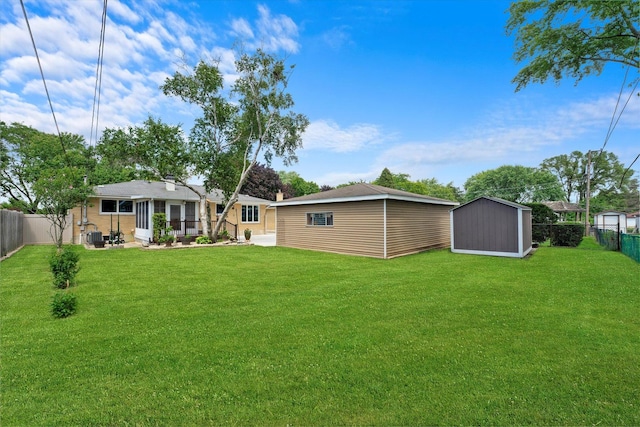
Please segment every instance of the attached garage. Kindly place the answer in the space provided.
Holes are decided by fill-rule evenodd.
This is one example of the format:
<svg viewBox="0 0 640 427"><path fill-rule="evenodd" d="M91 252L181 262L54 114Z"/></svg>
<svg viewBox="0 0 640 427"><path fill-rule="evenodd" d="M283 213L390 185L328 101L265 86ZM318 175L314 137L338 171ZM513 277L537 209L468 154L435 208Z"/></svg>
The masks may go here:
<svg viewBox="0 0 640 427"><path fill-rule="evenodd" d="M444 248L450 245L449 209L459 203L364 183L328 191L285 200L273 204L276 208L276 245L286 247L365 256L387 259L435 248Z"/></svg>
<svg viewBox="0 0 640 427"><path fill-rule="evenodd" d="M532 247L532 225L531 208L498 198L488 197L481 197L450 210L451 222L451 250L455 253L486 255L522 258L530 252Z"/></svg>

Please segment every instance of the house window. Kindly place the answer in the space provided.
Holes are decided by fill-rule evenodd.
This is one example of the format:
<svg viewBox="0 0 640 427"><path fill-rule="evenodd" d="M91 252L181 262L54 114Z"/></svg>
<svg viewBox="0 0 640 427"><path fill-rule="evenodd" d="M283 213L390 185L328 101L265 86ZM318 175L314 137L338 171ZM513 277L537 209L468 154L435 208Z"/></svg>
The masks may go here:
<svg viewBox="0 0 640 427"><path fill-rule="evenodd" d="M307 223L306 221L307 226L333 226L333 212L322 212L318 213L306 213L307 219Z"/></svg>
<svg viewBox="0 0 640 427"><path fill-rule="evenodd" d="M196 206L195 202L186 202L185 207L185 220L190 221L195 221L196 217Z"/></svg>
<svg viewBox="0 0 640 427"><path fill-rule="evenodd" d="M103 199L101 202L101 213L133 213L133 201L129 200L116 200Z"/></svg>
<svg viewBox="0 0 640 427"><path fill-rule="evenodd" d="M118 203L118 208L120 213L133 213L133 201L129 200L120 200Z"/></svg>
<svg viewBox="0 0 640 427"><path fill-rule="evenodd" d="M242 217L242 223L259 223L259 205L243 205L241 209Z"/></svg>
<svg viewBox="0 0 640 427"><path fill-rule="evenodd" d="M155 200L154 203L154 213L166 213L166 204L164 200Z"/></svg>
<svg viewBox="0 0 640 427"><path fill-rule="evenodd" d="M149 229L149 204L148 200L143 202L136 202L136 227L140 229Z"/></svg>
<svg viewBox="0 0 640 427"><path fill-rule="evenodd" d="M216 204L216 213L217 215L221 215L223 213L225 206L224 204Z"/></svg>

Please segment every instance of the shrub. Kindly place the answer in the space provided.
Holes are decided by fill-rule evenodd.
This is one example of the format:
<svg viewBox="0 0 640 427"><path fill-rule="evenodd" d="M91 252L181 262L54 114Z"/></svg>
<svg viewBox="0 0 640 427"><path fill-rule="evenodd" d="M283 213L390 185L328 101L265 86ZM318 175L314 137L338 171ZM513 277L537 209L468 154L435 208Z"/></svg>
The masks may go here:
<svg viewBox="0 0 640 427"><path fill-rule="evenodd" d="M67 248L63 248L63 249L54 253L50 259L50 267L53 274L53 282L56 287L62 289L67 288L75 283L75 277L79 270L79 268L77 264L79 260L79 255L71 249Z"/></svg>
<svg viewBox="0 0 640 427"><path fill-rule="evenodd" d="M212 240L207 236L198 236L195 241L196 241L196 244L211 244L212 242Z"/></svg>
<svg viewBox="0 0 640 427"><path fill-rule="evenodd" d="M155 213L152 215L153 231L154 237L154 241L158 242L162 232L166 229L166 213Z"/></svg>
<svg viewBox="0 0 640 427"><path fill-rule="evenodd" d="M552 224L532 224L532 238L533 242L539 243L543 243L548 240L551 234L551 230L553 226Z"/></svg>
<svg viewBox="0 0 640 427"><path fill-rule="evenodd" d="M551 232L552 224L557 221L557 216L551 208L541 203L527 203L526 205L532 209L532 238L533 242L542 243L549 239Z"/></svg>
<svg viewBox="0 0 640 427"><path fill-rule="evenodd" d="M551 242L552 246L562 246L577 247L582 240L585 229L583 224L575 223L567 223L563 224L554 224L551 235Z"/></svg>
<svg viewBox="0 0 640 427"><path fill-rule="evenodd" d="M52 309L52 315L56 318L64 318L68 317L72 315L76 312L77 306L77 297L75 294L67 292L58 292L54 295L51 307Z"/></svg>

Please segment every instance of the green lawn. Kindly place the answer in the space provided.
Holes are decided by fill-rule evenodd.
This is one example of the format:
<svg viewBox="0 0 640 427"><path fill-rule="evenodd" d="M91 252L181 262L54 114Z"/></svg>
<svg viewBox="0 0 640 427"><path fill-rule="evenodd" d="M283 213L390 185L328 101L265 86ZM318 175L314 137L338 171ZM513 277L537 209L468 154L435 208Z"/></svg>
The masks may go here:
<svg viewBox="0 0 640 427"><path fill-rule="evenodd" d="M184 250L144 251L137 249L90 251L79 248L81 269L75 291L79 299L78 314L66 319L54 320L49 307L54 292L47 264L52 247L27 247L0 265L1 376L0 421L1 426L48 425L420 425L640 425L640 265L620 253L603 251L589 240L578 249L543 247L526 260L451 254L447 249L389 260L380 260L271 247L215 247Z"/></svg>

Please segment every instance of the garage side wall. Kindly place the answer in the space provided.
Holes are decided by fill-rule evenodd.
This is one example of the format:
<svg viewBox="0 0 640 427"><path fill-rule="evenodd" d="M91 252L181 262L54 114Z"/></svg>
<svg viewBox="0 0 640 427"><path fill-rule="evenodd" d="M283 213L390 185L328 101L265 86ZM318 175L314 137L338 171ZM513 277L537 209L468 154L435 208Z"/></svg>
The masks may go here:
<svg viewBox="0 0 640 427"><path fill-rule="evenodd" d="M450 246L450 206L425 204L391 200L387 200L387 257L393 257L435 248L444 248Z"/></svg>
<svg viewBox="0 0 640 427"><path fill-rule="evenodd" d="M280 246L295 248L382 258L384 254L383 239L383 201L352 202L277 207L277 221L276 244ZM307 213L319 213L322 212L333 212L333 226L308 226L306 222Z"/></svg>
<svg viewBox="0 0 640 427"><path fill-rule="evenodd" d="M518 209L486 199L479 199L473 202L453 210L453 226L454 240L452 249L459 250L467 250L509 253L519 253L518 242Z"/></svg>

